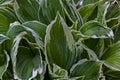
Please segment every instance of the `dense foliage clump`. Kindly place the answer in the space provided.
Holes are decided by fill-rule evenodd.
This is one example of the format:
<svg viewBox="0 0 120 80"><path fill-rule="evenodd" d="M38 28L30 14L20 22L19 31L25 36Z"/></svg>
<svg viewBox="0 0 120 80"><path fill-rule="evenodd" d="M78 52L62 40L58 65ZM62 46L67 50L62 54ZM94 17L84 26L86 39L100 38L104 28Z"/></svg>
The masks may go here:
<svg viewBox="0 0 120 80"><path fill-rule="evenodd" d="M15 79L18 80L120 80L120 4L119 0L0 0L0 79L5 80Z"/></svg>

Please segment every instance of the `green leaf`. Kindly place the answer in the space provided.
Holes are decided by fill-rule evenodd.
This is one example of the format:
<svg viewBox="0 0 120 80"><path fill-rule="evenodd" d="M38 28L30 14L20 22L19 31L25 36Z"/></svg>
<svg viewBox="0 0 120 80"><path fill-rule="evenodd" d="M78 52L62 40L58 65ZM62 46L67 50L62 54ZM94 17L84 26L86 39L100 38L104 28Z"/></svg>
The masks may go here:
<svg viewBox="0 0 120 80"><path fill-rule="evenodd" d="M76 46L76 50L77 58L76 58L78 62L82 57L82 54L84 50L85 49L81 46Z"/></svg>
<svg viewBox="0 0 120 80"><path fill-rule="evenodd" d="M43 70L43 64L42 60L41 53L38 48L34 48L32 53L31 49L30 51L30 48L26 47L20 47L19 46L18 51L16 58L16 61L15 60L13 61L17 63L16 64L15 68L14 66L15 70L15 73L16 79L27 79L28 80L29 79L30 80L35 77L36 77L37 74L42 74Z"/></svg>
<svg viewBox="0 0 120 80"><path fill-rule="evenodd" d="M57 15L56 19L49 25L46 32L47 32L45 39L45 45L46 55L49 63L52 64L54 63L64 69L65 69L69 70L72 65L73 64L74 64L76 57L75 42L71 33L71 32L70 28L66 25L64 21L60 15Z"/></svg>
<svg viewBox="0 0 120 80"><path fill-rule="evenodd" d="M7 19L10 25L11 22L12 23L17 20L17 18L13 9L10 5L9 7L0 7L0 14L3 14Z"/></svg>
<svg viewBox="0 0 120 80"><path fill-rule="evenodd" d="M7 70L10 59L9 56L6 51L2 51L4 52L2 54L0 50L0 62L4 62L5 63L0 63L1 64L3 65L0 65L0 79L2 79L2 77L6 70Z"/></svg>
<svg viewBox="0 0 120 80"><path fill-rule="evenodd" d="M13 39L20 33L26 30L19 24L21 23L15 22L11 24L8 31L7 32L7 36L8 36L12 39Z"/></svg>
<svg viewBox="0 0 120 80"><path fill-rule="evenodd" d="M0 33L4 33L5 34L8 29L9 24L6 17L4 15L0 14Z"/></svg>
<svg viewBox="0 0 120 80"><path fill-rule="evenodd" d="M13 40L12 49L11 49L11 58L12 58L13 70L14 70L14 73L15 73L15 67L16 67L16 59L18 59L16 57L18 52L18 49L21 39L23 38L24 35L28 34L26 32L22 32L20 33L15 37L15 39ZM15 74L14 75L15 75ZM15 76L14 76L15 77Z"/></svg>
<svg viewBox="0 0 120 80"><path fill-rule="evenodd" d="M120 41L118 41L118 42L110 46L107 50L103 55L101 59L104 60L106 66L111 69L115 70L120 71L120 63L119 65L120 61Z"/></svg>
<svg viewBox="0 0 120 80"><path fill-rule="evenodd" d="M38 0L15 0L15 7L14 5L15 12L19 20L22 22L34 20L38 20L38 16L39 4L37 1Z"/></svg>
<svg viewBox="0 0 120 80"><path fill-rule="evenodd" d="M120 78L119 74L120 76L120 71L109 70L104 73L104 74L108 76L110 76L114 78Z"/></svg>
<svg viewBox="0 0 120 80"><path fill-rule="evenodd" d="M107 12L107 10L110 5L110 4L111 3L107 2L100 1L98 5L98 9L97 20L98 21L105 25L106 25L106 19L105 19Z"/></svg>
<svg viewBox="0 0 120 80"><path fill-rule="evenodd" d="M4 0L0 0L0 4L1 4L6 1Z"/></svg>
<svg viewBox="0 0 120 80"><path fill-rule="evenodd" d="M115 19L119 19L120 17L120 8L117 2L112 4L111 4L108 9L106 16L106 18L107 22Z"/></svg>
<svg viewBox="0 0 120 80"><path fill-rule="evenodd" d="M78 39L83 40L87 38L79 31L75 30L71 30L73 36L75 40L76 41L80 40Z"/></svg>
<svg viewBox="0 0 120 80"><path fill-rule="evenodd" d="M110 77L106 77L107 80L120 80L120 78L116 78Z"/></svg>
<svg viewBox="0 0 120 80"><path fill-rule="evenodd" d="M73 77L71 79L68 75L68 74L67 70L63 69L60 67L54 64L53 65L52 72L50 74L51 80L84 80L84 76L77 77Z"/></svg>
<svg viewBox="0 0 120 80"><path fill-rule="evenodd" d="M12 9L8 7L7 8L5 7L0 7L0 33L5 34L6 34L6 33L9 28L10 23L15 22L13 21L17 20L15 15Z"/></svg>
<svg viewBox="0 0 120 80"><path fill-rule="evenodd" d="M114 35L112 30L109 28L96 21L90 21L86 23L80 28L81 33L86 37L89 38L113 38Z"/></svg>
<svg viewBox="0 0 120 80"><path fill-rule="evenodd" d="M98 2L98 0L83 0L83 5L87 5L92 4L96 2Z"/></svg>
<svg viewBox="0 0 120 80"><path fill-rule="evenodd" d="M57 79L64 78L68 78L68 74L67 70L63 69L60 67L54 64L53 65L52 72L50 74L52 79Z"/></svg>
<svg viewBox="0 0 120 80"><path fill-rule="evenodd" d="M93 39L91 38L86 40L85 39L84 43L87 47L88 45L88 49L89 48L95 52L99 59L101 57L104 51L105 45L104 39Z"/></svg>
<svg viewBox="0 0 120 80"><path fill-rule="evenodd" d="M0 43L1 45L4 41L10 39L8 37L2 34L0 34Z"/></svg>
<svg viewBox="0 0 120 80"><path fill-rule="evenodd" d="M60 13L63 18L64 16L64 12L61 6L60 1L61 0L42 0L40 3L39 12L39 16L38 14L40 22L47 24L48 24L53 20L54 20L57 14L58 11Z"/></svg>
<svg viewBox="0 0 120 80"><path fill-rule="evenodd" d="M39 36L34 30L38 31L36 30L38 29L42 31L43 30L46 28L45 26L46 25L41 24L37 22L31 21L32 22L27 22L23 24L25 25L20 25L19 23L15 23L11 24L10 28L7 34L8 34L8 35L13 41L12 40L9 46L12 44L11 49L12 47L11 52L11 57L13 66L14 76L15 79L31 79L37 76L37 72L38 74L42 74L42 71L41 73L39 72L42 65L40 64L43 64L39 61L42 61L41 56L40 54L42 53L38 52L39 51L35 52L33 51L36 51L35 46L40 45L36 42L40 40L38 38ZM25 45L23 46L31 47L30 49L25 47L26 48L22 48L25 50L22 51L22 49L19 51L19 46L21 42L22 44L22 40L24 36L25 40L27 40L28 43L29 39L29 38L33 38L34 44L34 46L30 46L33 44L30 42L29 41L29 46L23 43ZM26 71L27 74L25 75L22 73L26 73L23 71ZM23 57L26 53L28 56ZM25 67L25 64L26 66L28 62L29 63L28 66ZM23 63L24 64L21 64L21 59ZM45 28L38 28L40 27L45 27ZM34 38L38 40L34 41ZM23 65L24 66L17 66L19 65ZM43 36L41 38L45 36L43 34ZM33 56L35 55L36 55L36 53L37 55L37 56ZM31 55L28 55L29 54L31 53ZM40 53L39 54L38 56L38 54L37 53ZM28 57L28 59L25 58ZM36 28L37 25L37 29ZM41 33L40 35L42 35ZM23 42L25 42L24 40ZM24 68L25 70L23 70ZM33 28L33 31L32 29ZM32 62L34 63L31 63Z"/></svg>
<svg viewBox="0 0 120 80"><path fill-rule="evenodd" d="M84 60L80 60L79 62L74 65L73 66L71 69L71 73L70 77L73 77L84 76L84 80L99 80L101 71L102 62L96 61L90 61Z"/></svg>
<svg viewBox="0 0 120 80"><path fill-rule="evenodd" d="M79 40L76 44L77 45L78 45L85 49L87 52L90 60L96 60L97 62L98 59L96 54L93 50L89 48ZM82 52L82 54L83 54L83 53Z"/></svg>
<svg viewBox="0 0 120 80"><path fill-rule="evenodd" d="M96 9L98 5L98 3L93 3L95 4L91 4L84 6L80 7L78 10L83 19L84 22L86 22L91 19L89 18L92 17L93 19L96 18L97 14L95 13L98 13L94 11L98 11ZM94 14L94 15L93 16L93 14Z"/></svg>
<svg viewBox="0 0 120 80"><path fill-rule="evenodd" d="M11 23L11 24L8 31L7 32L7 36L11 39L7 42L6 43L5 47L7 50L8 51L10 52L11 50L14 38L16 38L16 36L17 36L22 32L26 30L19 24L21 23L15 22L13 23ZM31 37L30 36L30 38L31 38Z"/></svg>
<svg viewBox="0 0 120 80"><path fill-rule="evenodd" d="M24 26L29 28L33 30L38 34L39 34L39 36L43 42L45 37L46 31L47 26L44 24L37 21L29 21L27 22L23 23Z"/></svg>
<svg viewBox="0 0 120 80"><path fill-rule="evenodd" d="M81 0L69 0L71 1L75 1L73 2L77 4L77 3Z"/></svg>
<svg viewBox="0 0 120 80"><path fill-rule="evenodd" d="M27 34L24 30L24 32L19 33L15 38L13 41L13 45L11 51L11 55L13 67L14 75L14 79L31 79L35 77L36 77L37 73L40 74L42 74L42 68L41 70L42 66L42 61L40 53L37 48L37 51L35 47L33 51L33 53L29 48L23 47L24 48L19 48L19 46L21 39ZM26 75L24 74L25 72L26 74Z"/></svg>
<svg viewBox="0 0 120 80"><path fill-rule="evenodd" d="M17 22L15 22L11 24L9 29L7 33L7 34L11 39L12 40L20 33L24 31L28 32L26 33L28 34L24 37L27 38L30 42L35 43L34 37L33 36L29 30L25 30L27 29L24 27L27 27ZM26 23L27 23L27 22L26 21Z"/></svg>
<svg viewBox="0 0 120 80"><path fill-rule="evenodd" d="M7 33L9 37L13 40L18 34L24 31L28 34L26 35L25 36L24 38L25 38L31 43L35 43L33 44L38 45L43 51L43 44L45 36L46 31L45 33L46 29L46 25L43 24L36 21L29 21L27 22L26 22L22 24L20 24L16 22L12 24L11 24L10 28Z"/></svg>
<svg viewBox="0 0 120 80"><path fill-rule="evenodd" d="M55 80L84 80L84 76L81 76L79 77L68 78L64 78L52 79Z"/></svg>
<svg viewBox="0 0 120 80"><path fill-rule="evenodd" d="M120 26L119 24L116 28L115 33L114 42L116 42L120 40L120 36L119 38L120 32Z"/></svg>
<svg viewBox="0 0 120 80"><path fill-rule="evenodd" d="M61 0L61 3L60 1L62 8L63 8L66 15L66 23L71 26L70 24L73 24L77 19L78 23L77 26L77 30L79 30L79 29L83 23L83 21L80 14L79 13L76 9L69 1Z"/></svg>
<svg viewBox="0 0 120 80"><path fill-rule="evenodd" d="M32 35L28 35L30 36L34 36L32 37L36 40L35 41L39 47L43 50L44 46L44 41L45 35L46 31L45 33L46 29L46 26L38 22L32 22L34 21L30 22L27 22L23 24L25 26L23 26L26 30L27 31L31 32Z"/></svg>
<svg viewBox="0 0 120 80"><path fill-rule="evenodd" d="M107 22L107 24L110 28L114 28L119 25L119 19L112 19L114 20L109 20L111 21Z"/></svg>

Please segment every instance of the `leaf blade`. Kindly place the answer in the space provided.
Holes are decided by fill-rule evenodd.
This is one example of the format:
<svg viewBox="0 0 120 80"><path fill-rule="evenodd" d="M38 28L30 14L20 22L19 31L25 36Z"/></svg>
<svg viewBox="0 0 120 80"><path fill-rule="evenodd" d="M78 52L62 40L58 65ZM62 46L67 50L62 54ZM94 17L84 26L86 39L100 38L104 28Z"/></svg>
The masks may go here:
<svg viewBox="0 0 120 80"><path fill-rule="evenodd" d="M76 55L75 52L74 40L70 31L66 24L64 22L62 18L60 18L62 17L58 15L54 21L55 22L53 22L49 25L47 29L47 33L45 39L45 44L46 42L45 46L46 54L50 64L53 64L54 63L61 67L65 69L70 69L71 65L74 63ZM55 44L60 44L58 45ZM60 26L57 26L58 25ZM56 57L57 56L59 57Z"/></svg>

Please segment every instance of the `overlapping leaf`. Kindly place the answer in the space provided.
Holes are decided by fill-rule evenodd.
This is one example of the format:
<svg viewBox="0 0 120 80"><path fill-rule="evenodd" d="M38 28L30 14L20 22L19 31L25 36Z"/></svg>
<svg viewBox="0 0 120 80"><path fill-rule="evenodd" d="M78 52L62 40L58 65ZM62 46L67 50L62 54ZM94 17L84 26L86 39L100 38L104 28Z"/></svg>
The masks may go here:
<svg viewBox="0 0 120 80"><path fill-rule="evenodd" d="M72 35L70 29L65 23L61 16L59 15L57 15L56 19L48 26L47 31L46 37L45 40L46 54L48 62L51 64L55 63L57 65L65 69L69 70L72 65L75 61L76 57L75 50L75 43Z"/></svg>
<svg viewBox="0 0 120 80"><path fill-rule="evenodd" d="M80 61L72 67L71 72L71 77L84 76L84 80L98 80L100 78L100 74L102 62L92 61L82 60Z"/></svg>
<svg viewBox="0 0 120 80"><path fill-rule="evenodd" d="M120 8L118 2L114 2L109 6L106 16L106 20L109 21L116 19L119 19L120 17Z"/></svg>
<svg viewBox="0 0 120 80"><path fill-rule="evenodd" d="M100 1L98 5L98 11L97 16L97 20L103 24L106 25L106 19L105 19L107 12L107 10L110 5L110 3L108 2Z"/></svg>
<svg viewBox="0 0 120 80"><path fill-rule="evenodd" d="M14 79L27 80L44 80L48 79L48 77L52 80L100 80L104 79L109 80L119 80L120 68L120 53L119 28L120 22L119 24L120 12L120 4L118 0L0 0L0 79L2 80L10 78ZM12 58L9 58L9 54L10 56ZM13 8L14 5L14 10Z"/></svg>
<svg viewBox="0 0 120 80"><path fill-rule="evenodd" d="M97 14L97 8L96 10L98 3L93 3L95 4L91 4L84 6L80 7L78 10L83 19L84 22L88 21L92 19L96 18Z"/></svg>
<svg viewBox="0 0 120 80"><path fill-rule="evenodd" d="M87 37L90 38L112 38L114 36L113 31L109 28L103 25L96 21L90 21L86 23L80 28L81 33Z"/></svg>
<svg viewBox="0 0 120 80"><path fill-rule="evenodd" d="M15 12L19 20L22 22L34 20L38 20L38 16L39 4L37 1L38 0L15 0L15 7L14 5Z"/></svg>
<svg viewBox="0 0 120 80"><path fill-rule="evenodd" d="M3 52L2 54L0 50L0 61L1 63L0 64L3 64L1 65L0 66L0 79L2 79L3 74L4 74L8 67L10 59L9 56L6 51L1 51Z"/></svg>
<svg viewBox="0 0 120 80"><path fill-rule="evenodd" d="M118 25L115 31L114 43L115 42L116 42L120 40L120 36L119 38L120 32L120 25Z"/></svg>
<svg viewBox="0 0 120 80"><path fill-rule="evenodd" d="M39 13L38 17L39 15L39 19L42 23L49 24L52 20L56 19L55 18L58 11L60 13L62 17L64 17L64 13L60 3L60 0L42 0L40 4Z"/></svg>
<svg viewBox="0 0 120 80"><path fill-rule="evenodd" d="M0 34L0 43L1 45L4 41L10 39L8 37L2 34Z"/></svg>
<svg viewBox="0 0 120 80"><path fill-rule="evenodd" d="M17 20L15 15L12 9L13 8L7 7L0 7L0 33L5 34L6 34L6 33L9 28L10 23L15 22L13 21Z"/></svg>
<svg viewBox="0 0 120 80"><path fill-rule="evenodd" d="M83 0L83 5L93 4L99 1L97 0Z"/></svg>
<svg viewBox="0 0 120 80"><path fill-rule="evenodd" d="M71 79L68 75L68 71L64 69L63 69L60 67L54 64L53 63L53 68L51 73L50 74L51 80L84 80L84 76L77 77L73 77Z"/></svg>
<svg viewBox="0 0 120 80"><path fill-rule="evenodd" d="M103 54L102 59L103 60L105 61L105 65L109 68L111 69L120 71L120 63L119 65L120 61L120 58L119 60L120 56L120 41L110 46L110 48L108 48L108 50Z"/></svg>
<svg viewBox="0 0 120 80"><path fill-rule="evenodd" d="M6 0L0 0L0 4L1 4Z"/></svg>
<svg viewBox="0 0 120 80"><path fill-rule="evenodd" d="M60 1L62 8L63 8L66 15L66 23L71 26L71 24L72 24L76 21L78 21L77 28L78 31L79 29L83 23L83 21L80 14L79 13L76 9L69 1L62 0Z"/></svg>
<svg viewBox="0 0 120 80"><path fill-rule="evenodd" d="M17 58L16 62L15 71L15 75L19 77L16 79L29 79L29 80L35 77L36 77L37 74L42 74L43 70L43 65L40 51L36 48L32 49L35 51L31 52L30 48L24 47L19 47L17 57L15 58ZM24 74L25 73L27 74Z"/></svg>
<svg viewBox="0 0 120 80"><path fill-rule="evenodd" d="M34 37L35 41L39 47L43 50L44 46L44 40L46 32L45 33L46 29L46 25L43 24L38 22L32 21L31 22L27 22L23 24L25 26L23 26L26 30L27 31L31 32L32 36Z"/></svg>
<svg viewBox="0 0 120 80"><path fill-rule="evenodd" d="M7 70L10 58L9 57L9 56L3 47L2 44L4 41L9 39L7 36L0 34L0 79L2 79L2 77L5 71Z"/></svg>
<svg viewBox="0 0 120 80"><path fill-rule="evenodd" d="M20 23L15 23L11 24L10 28L7 34L8 34L9 37L13 40L12 44L11 48L12 46L11 53L12 61L14 73L14 78L17 79L31 79L37 76L37 74L42 74L43 70L43 65L41 55L41 53L38 48L34 48L34 50L30 48L32 47L39 46L39 44L42 44L37 42L40 41L44 40L45 33L46 27L44 24L40 24L39 22L32 21L34 22L27 22L22 25L18 24ZM29 46L20 48L20 51L19 48L20 43L23 43L20 41L24 38L23 37L27 40L26 43L27 41L26 45L28 43L32 43L31 44L29 44ZM27 73L26 75L23 74L25 70L26 74ZM24 64L21 64L21 60L22 62ZM32 44L34 42L34 45L34 46ZM39 30L42 32L37 31ZM41 36L40 37L40 38L37 37ZM21 65L23 66L18 66ZM26 57L25 55L26 53ZM40 39L41 38L43 39ZM33 42L30 42L31 41Z"/></svg>
<svg viewBox="0 0 120 80"><path fill-rule="evenodd" d="M48 27L44 24L37 21L31 21L23 23L24 26L30 28L36 32L36 33L40 35L39 36L43 42L45 37L46 31L46 27Z"/></svg>
<svg viewBox="0 0 120 80"><path fill-rule="evenodd" d="M110 76L114 78L116 78L120 79L120 75L119 77L120 73L120 71L110 70L109 70L105 72L105 75Z"/></svg>

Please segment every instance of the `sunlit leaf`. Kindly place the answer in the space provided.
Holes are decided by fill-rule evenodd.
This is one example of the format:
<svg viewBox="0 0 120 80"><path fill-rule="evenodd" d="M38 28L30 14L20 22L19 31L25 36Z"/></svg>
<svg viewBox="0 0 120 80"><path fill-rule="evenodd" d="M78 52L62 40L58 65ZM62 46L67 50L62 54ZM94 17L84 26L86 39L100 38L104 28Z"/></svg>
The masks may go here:
<svg viewBox="0 0 120 80"><path fill-rule="evenodd" d="M120 63L119 65L120 61L120 58L119 60L120 56L120 41L110 46L104 54L103 53L102 60L104 60L106 66L111 69L120 71Z"/></svg>

